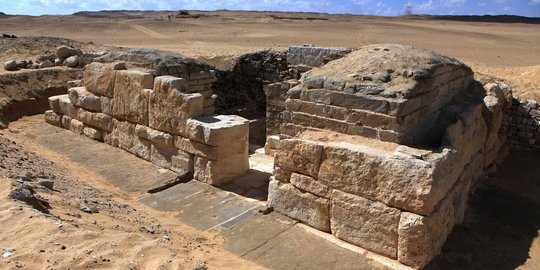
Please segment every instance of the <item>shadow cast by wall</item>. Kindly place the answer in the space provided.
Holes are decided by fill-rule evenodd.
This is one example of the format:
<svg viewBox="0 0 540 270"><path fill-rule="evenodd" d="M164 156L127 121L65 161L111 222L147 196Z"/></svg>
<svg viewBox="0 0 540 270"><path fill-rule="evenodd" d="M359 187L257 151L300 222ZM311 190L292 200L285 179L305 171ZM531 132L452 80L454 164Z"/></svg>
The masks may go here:
<svg viewBox="0 0 540 270"><path fill-rule="evenodd" d="M433 259L425 269L515 269L525 263L529 257L530 248L540 229L540 200L538 196L540 168L540 152L529 151L525 152L513 151L508 157L498 172L477 189L474 195L470 198L469 205L464 222L454 228L443 247L440 255Z"/></svg>

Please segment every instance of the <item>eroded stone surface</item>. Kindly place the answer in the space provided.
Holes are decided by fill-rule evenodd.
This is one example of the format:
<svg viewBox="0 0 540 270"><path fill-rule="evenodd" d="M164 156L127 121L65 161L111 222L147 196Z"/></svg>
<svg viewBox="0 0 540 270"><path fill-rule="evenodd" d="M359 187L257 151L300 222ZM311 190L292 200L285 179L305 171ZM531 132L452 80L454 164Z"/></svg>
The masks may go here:
<svg viewBox="0 0 540 270"><path fill-rule="evenodd" d="M332 196L331 221L332 233L338 238L394 259L397 258L398 234L398 226L400 219L400 211L389 207L379 202L375 202L367 199L338 191L333 191Z"/></svg>
<svg viewBox="0 0 540 270"><path fill-rule="evenodd" d="M153 91L149 97L149 126L154 129L167 132L178 135L184 135L186 126L188 119L201 116L203 111L203 99L202 95L197 93L189 94L183 92L183 79L170 76L160 76L155 78L153 87Z"/></svg>
<svg viewBox="0 0 540 270"><path fill-rule="evenodd" d="M153 82L153 76L149 73L138 71L124 70L126 71L117 71L114 82L114 94L111 100L111 112L112 116L135 123L146 125L148 125L148 107L150 96L152 92Z"/></svg>
<svg viewBox="0 0 540 270"><path fill-rule="evenodd" d="M303 193L290 184L286 184L272 179L269 186L269 194L268 203L277 211L285 214L306 224L319 230L329 232L330 230L330 213L329 215L330 204L328 199L318 197L309 193Z"/></svg>
<svg viewBox="0 0 540 270"><path fill-rule="evenodd" d="M91 92L99 95L106 96L112 98L113 96L115 78L116 72L110 64L105 64L94 62L85 66L83 73L83 83L87 90Z"/></svg>

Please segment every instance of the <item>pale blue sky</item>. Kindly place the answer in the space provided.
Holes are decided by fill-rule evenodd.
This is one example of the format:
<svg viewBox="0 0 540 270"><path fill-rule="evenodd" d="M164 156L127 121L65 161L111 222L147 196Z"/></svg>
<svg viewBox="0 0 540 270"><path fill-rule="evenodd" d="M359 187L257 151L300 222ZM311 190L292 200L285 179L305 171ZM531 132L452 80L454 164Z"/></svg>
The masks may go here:
<svg viewBox="0 0 540 270"><path fill-rule="evenodd" d="M158 10L173 10L186 9L209 10L223 9L238 10L263 10L286 11L322 12L333 13L346 13L370 15L384 15L389 16L402 15L408 5L414 14L451 15L498 15L502 14L519 15L533 17L540 17L540 0L421 0L399 1L359 0L213 0L173 0L169 1L163 0L0 0L0 11L9 14L26 14L31 15L54 14L69 14L83 10L89 11L119 9Z"/></svg>

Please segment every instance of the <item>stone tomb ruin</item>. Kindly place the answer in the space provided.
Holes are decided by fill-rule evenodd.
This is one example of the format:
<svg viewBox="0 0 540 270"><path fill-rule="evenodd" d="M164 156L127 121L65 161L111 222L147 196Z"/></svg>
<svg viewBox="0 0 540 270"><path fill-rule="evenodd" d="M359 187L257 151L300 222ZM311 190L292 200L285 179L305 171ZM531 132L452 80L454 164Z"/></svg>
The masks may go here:
<svg viewBox="0 0 540 270"><path fill-rule="evenodd" d="M504 108L509 106L508 94L497 84L486 90L473 79L473 72L461 62L428 51L400 45L377 45L364 47L340 59L304 73L299 85L288 90L280 133L279 147L275 151L275 168L269 189L269 204L276 210L319 230L328 232L340 239L413 267L422 268L438 253L454 225L463 221L469 192L478 182L484 171L492 167L504 142L498 131L502 122Z"/></svg>
<svg viewBox="0 0 540 270"><path fill-rule="evenodd" d="M475 81L473 71L461 62L429 51L401 45L384 44L363 47L357 50L307 47L292 47L287 54L288 71L279 71L282 81L269 81L266 86L266 153L274 156L274 171L269 184L268 204L281 213L342 240L415 268L423 268L439 252L452 228L463 220L469 194L478 184L485 172L494 171L507 146L505 130L514 138L518 137L536 147L537 126L537 104L516 104L509 87L493 80L488 83ZM236 115L215 115L213 85L216 80L215 74L206 66L196 69L184 69L180 66L157 73L138 70L128 70L120 63L91 63L84 68L82 83L69 89L68 94L49 98L51 109L45 113L47 122L117 147L179 174L193 174L194 179L213 185L226 184L248 171L249 121ZM527 106L521 114L511 111Z"/></svg>
<svg viewBox="0 0 540 270"><path fill-rule="evenodd" d="M84 68L81 86L69 88L68 94L49 98L51 109L45 113L47 122L72 131L120 148L148 161L181 174L193 173L195 179L213 185L219 185L244 174L248 169L248 139L249 125L247 120L238 116L224 115L212 116L213 97L211 85L216 79L210 70L187 71L177 72L183 77L176 77L168 75L155 77L151 72L135 70L125 70L125 65L118 63L107 64L91 63Z"/></svg>

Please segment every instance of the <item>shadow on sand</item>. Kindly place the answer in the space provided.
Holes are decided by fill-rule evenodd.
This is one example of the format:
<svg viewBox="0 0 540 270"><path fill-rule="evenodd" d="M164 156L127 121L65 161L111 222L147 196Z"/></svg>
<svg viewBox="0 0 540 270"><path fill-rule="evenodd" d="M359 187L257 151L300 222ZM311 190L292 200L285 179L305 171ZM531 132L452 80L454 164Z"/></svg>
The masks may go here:
<svg viewBox="0 0 540 270"><path fill-rule="evenodd" d="M484 182L470 199L469 206L464 222L454 228L442 249L442 253L429 264L425 269L515 269L524 264L529 257L529 252L533 242L538 236L540 228L540 152L530 151L523 152L513 151L496 173Z"/></svg>

